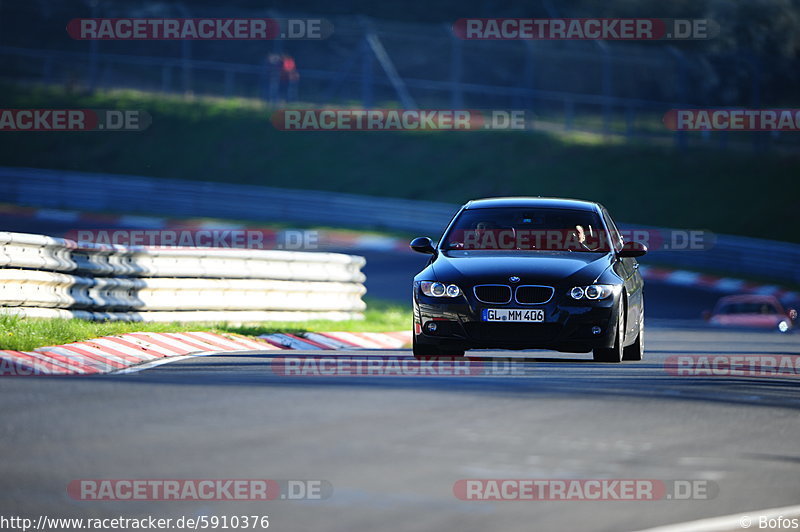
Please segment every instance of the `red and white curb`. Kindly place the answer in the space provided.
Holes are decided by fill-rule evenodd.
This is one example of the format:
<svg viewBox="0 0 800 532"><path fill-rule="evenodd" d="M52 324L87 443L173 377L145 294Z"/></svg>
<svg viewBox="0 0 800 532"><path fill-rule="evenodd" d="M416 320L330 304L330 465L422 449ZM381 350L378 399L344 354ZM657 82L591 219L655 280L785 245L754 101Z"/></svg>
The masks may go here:
<svg viewBox="0 0 800 532"><path fill-rule="evenodd" d="M367 349L398 349L408 346L411 341L411 332L392 333L361 333L341 332L309 333L299 336L287 333L276 333L256 338L232 334L223 335L209 332L161 333L141 332L105 337L62 345L41 347L31 351L0 350L0 376L63 375L90 375L136 371L184 358L234 352L295 349L304 350Z"/></svg>
<svg viewBox="0 0 800 532"><path fill-rule="evenodd" d="M723 293L747 293L765 295L771 295L781 300L787 301L792 300L800 300L800 293L792 291L776 285L761 284L730 277L721 277L684 270L670 269L647 266L640 266L640 271L644 279L674 285L703 288Z"/></svg>
<svg viewBox="0 0 800 532"><path fill-rule="evenodd" d="M410 331L380 333L362 332L340 332L306 333L301 337L289 334L277 334L263 335L259 338L267 341L279 348L288 349L332 350L341 349L400 349L409 346L412 340L412 335Z"/></svg>

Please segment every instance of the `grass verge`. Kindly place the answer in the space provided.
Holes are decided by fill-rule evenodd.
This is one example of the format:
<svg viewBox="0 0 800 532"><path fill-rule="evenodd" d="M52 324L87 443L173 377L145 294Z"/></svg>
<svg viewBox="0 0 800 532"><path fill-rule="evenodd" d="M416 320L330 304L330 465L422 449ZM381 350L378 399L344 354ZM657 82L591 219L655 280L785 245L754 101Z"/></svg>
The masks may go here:
<svg viewBox="0 0 800 532"><path fill-rule="evenodd" d="M24 351L50 345L58 345L105 336L144 331L159 332L209 331L219 333L234 333L254 336L278 332L298 333L312 331L322 331L384 332L404 330L411 327L411 311L409 306L368 299L364 320L335 321L317 320L302 322L267 322L250 325L231 325L224 323L141 323L119 322L92 322L74 319L29 319L6 315L0 315L0 349L7 349Z"/></svg>

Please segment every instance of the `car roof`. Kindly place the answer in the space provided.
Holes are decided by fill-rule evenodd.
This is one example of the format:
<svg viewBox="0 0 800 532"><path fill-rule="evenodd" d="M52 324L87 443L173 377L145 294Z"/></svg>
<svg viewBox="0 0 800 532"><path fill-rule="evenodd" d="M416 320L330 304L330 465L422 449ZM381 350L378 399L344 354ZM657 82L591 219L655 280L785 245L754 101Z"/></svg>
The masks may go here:
<svg viewBox="0 0 800 532"><path fill-rule="evenodd" d="M469 210L473 209L490 208L515 207L554 208L569 209L596 212L600 209L600 204L593 202L573 199L544 197L499 197L495 198L486 198L471 200L463 208Z"/></svg>

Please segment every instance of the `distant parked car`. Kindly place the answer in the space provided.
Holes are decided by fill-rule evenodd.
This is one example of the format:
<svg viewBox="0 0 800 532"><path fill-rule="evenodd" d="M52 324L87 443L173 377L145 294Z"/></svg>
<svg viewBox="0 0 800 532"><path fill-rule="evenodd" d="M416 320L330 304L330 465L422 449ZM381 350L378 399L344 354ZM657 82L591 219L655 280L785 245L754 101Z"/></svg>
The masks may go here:
<svg viewBox="0 0 800 532"><path fill-rule="evenodd" d="M709 323L716 326L747 328L772 329L785 333L791 331L794 327L794 323L797 318L797 311L793 309L785 309L775 296L749 294L728 296L721 298L716 305L713 311L705 311L704 316Z"/></svg>

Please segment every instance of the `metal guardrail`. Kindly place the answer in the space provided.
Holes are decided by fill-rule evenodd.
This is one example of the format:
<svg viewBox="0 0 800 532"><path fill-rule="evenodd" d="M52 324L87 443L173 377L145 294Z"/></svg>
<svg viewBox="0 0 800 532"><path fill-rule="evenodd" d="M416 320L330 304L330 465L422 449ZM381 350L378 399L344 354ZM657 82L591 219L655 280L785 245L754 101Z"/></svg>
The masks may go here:
<svg viewBox="0 0 800 532"><path fill-rule="evenodd" d="M283 189L255 186L170 179L82 173L19 168L0 168L0 197L8 202L29 206L164 215L194 217L208 217L318 224L348 227L399 230L435 236L440 234L459 207L453 204L316 191ZM645 261L685 268L707 270L735 275L771 278L776 282L800 284L800 245L789 243L727 235L716 235L716 242L711 248L702 250L676 250L652 249ZM625 224L622 229L636 229L631 224ZM670 229L657 229L666 232Z"/></svg>
<svg viewBox="0 0 800 532"><path fill-rule="evenodd" d="M716 243L708 250L655 250L647 255L646 260L677 267L717 272L741 276L748 278L752 277L770 279L776 283L800 284L800 245L791 243L728 235L716 235Z"/></svg>
<svg viewBox="0 0 800 532"><path fill-rule="evenodd" d="M64 239L36 235L0 232L0 311L17 315L41 317L70 317L135 321L276 321L317 319L360 319L365 306L361 298L365 291L361 269L365 262L362 257L330 253L202 248L154 248L87 245Z"/></svg>
<svg viewBox="0 0 800 532"><path fill-rule="evenodd" d="M134 213L192 217L192 216L306 223L410 231L429 231L433 228L442 229L459 208L455 205L435 202L374 197L318 191L282 189L258 186L158 178L82 173L20 168L0 168L0 198L7 202L31 206Z"/></svg>

